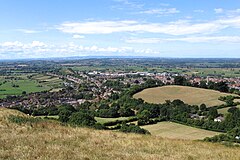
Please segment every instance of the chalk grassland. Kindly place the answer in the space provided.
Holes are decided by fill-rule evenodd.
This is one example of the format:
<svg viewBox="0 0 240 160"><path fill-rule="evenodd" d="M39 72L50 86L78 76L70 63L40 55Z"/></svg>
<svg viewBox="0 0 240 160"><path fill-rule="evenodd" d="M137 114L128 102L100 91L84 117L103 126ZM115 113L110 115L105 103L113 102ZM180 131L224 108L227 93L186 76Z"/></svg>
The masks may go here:
<svg viewBox="0 0 240 160"><path fill-rule="evenodd" d="M192 127L171 122L161 122L156 124L150 125L148 125L141 127L147 129L151 134L156 136L160 136L164 138L179 139L195 140L199 140L203 139L207 137L212 137L221 133L217 132L209 131Z"/></svg>
<svg viewBox="0 0 240 160"><path fill-rule="evenodd" d="M21 79L17 80L13 80L3 78L5 77L0 77L0 84L1 82L0 89L0 98L4 98L8 95L21 95L23 91L26 91L28 93L34 92L38 92L48 90L51 88L47 86L42 86L36 81L29 79L28 79L25 77L21 77ZM14 86L15 84L15 88Z"/></svg>
<svg viewBox="0 0 240 160"><path fill-rule="evenodd" d="M188 104L195 105L199 105L203 103L204 103L208 106L212 106L224 104L225 103L217 99L221 96L231 95L230 94L222 93L217 91L205 89L191 87L185 86L177 86L171 85L173 86L166 86L146 89L138 93L133 96L135 98L141 98L147 102L152 103L163 103L167 100L172 100L179 99L183 101Z"/></svg>
<svg viewBox="0 0 240 160"><path fill-rule="evenodd" d="M127 134L110 131L102 131L83 128L73 128L66 126L62 126L56 122L45 121L32 124L33 125L19 125L8 122L6 117L11 114L22 114L15 111L4 109L0 109L0 130L1 134L0 139L0 159L17 159L21 160L32 159L56 159L60 160L67 159L89 159L110 160L115 159L144 160L142 159L151 160L159 159L168 160L196 159L203 160L207 159L216 160L222 159L235 160L239 159L240 155L239 148L231 147L227 147L223 145L209 143L184 140L175 140L148 135Z"/></svg>

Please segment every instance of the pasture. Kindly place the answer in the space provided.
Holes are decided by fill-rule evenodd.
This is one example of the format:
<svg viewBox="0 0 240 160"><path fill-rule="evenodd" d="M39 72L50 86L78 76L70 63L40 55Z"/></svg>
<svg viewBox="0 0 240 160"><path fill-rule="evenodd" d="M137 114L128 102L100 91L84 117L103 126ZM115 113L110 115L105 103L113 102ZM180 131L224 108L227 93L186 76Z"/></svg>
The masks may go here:
<svg viewBox="0 0 240 160"><path fill-rule="evenodd" d="M232 108L230 107L225 107L227 108L218 109L218 113L223 114L227 114L228 113L228 109ZM236 107L240 109L240 105L238 106Z"/></svg>
<svg viewBox="0 0 240 160"><path fill-rule="evenodd" d="M159 123L151 125L142 126L142 128L147 129L152 135L159 136L165 138L177 139L194 140L200 140L205 138L206 137L211 137L219 134L221 133L217 132L209 131L188 126L176 123L170 122L159 122Z"/></svg>
<svg viewBox="0 0 240 160"><path fill-rule="evenodd" d="M40 83L42 85L50 87L53 90L60 90L62 87L63 80L62 80L57 77L47 75L41 74L35 74L37 75L33 75L32 78L34 80L38 81L38 83Z"/></svg>
<svg viewBox="0 0 240 160"><path fill-rule="evenodd" d="M29 79L25 76L20 76L22 77L17 77L9 79L5 77L0 77L0 98L4 98L9 95L21 95L24 90L27 93L38 92L45 91L50 89L50 87L41 85L41 84L34 80Z"/></svg>
<svg viewBox="0 0 240 160"><path fill-rule="evenodd" d="M163 103L167 100L171 100L172 101L178 99L179 99L190 105L199 105L204 103L209 107L223 104L226 103L217 99L221 96L231 95L230 94L224 93L217 91L206 89L197 88L185 86L181 86L171 85L172 86L167 86L152 88L146 89L134 95L133 97L137 99L137 98L141 98L145 101L151 103Z"/></svg>
<svg viewBox="0 0 240 160"><path fill-rule="evenodd" d="M99 123L104 124L102 123L110 122L118 120L126 120L130 118L131 117L126 117L112 118L107 118L95 117L95 120Z"/></svg>

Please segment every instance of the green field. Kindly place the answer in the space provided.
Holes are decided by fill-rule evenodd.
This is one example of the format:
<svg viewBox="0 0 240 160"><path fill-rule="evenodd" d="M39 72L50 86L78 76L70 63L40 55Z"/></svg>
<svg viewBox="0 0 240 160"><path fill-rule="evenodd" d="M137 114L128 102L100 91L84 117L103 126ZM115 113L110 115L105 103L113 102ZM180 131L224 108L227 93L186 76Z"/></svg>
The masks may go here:
<svg viewBox="0 0 240 160"><path fill-rule="evenodd" d="M204 103L208 106L214 106L223 104L225 103L217 99L221 96L231 95L230 94L222 93L217 91L205 89L191 87L183 86L177 86L171 85L173 86L166 86L146 89L138 93L133 96L135 98L141 98L147 102L152 103L163 103L167 100L171 100L179 99L183 101L188 104L195 105L199 105L203 103Z"/></svg>
<svg viewBox="0 0 240 160"><path fill-rule="evenodd" d="M95 117L95 119L97 122L102 124L108 122L119 120L126 120L130 118L131 117L126 117L112 118L105 118Z"/></svg>
<svg viewBox="0 0 240 160"><path fill-rule="evenodd" d="M54 90L55 88L55 90L57 89L61 89L62 87L62 85L63 81L57 77L47 75L41 74L37 74L33 76L32 75L32 79L37 81L42 84L42 85L47 86Z"/></svg>
<svg viewBox="0 0 240 160"><path fill-rule="evenodd" d="M232 108L230 107L225 107L227 108L218 109L218 113L223 114L227 114L228 113L228 109ZM240 105L238 106L236 107L240 109Z"/></svg>
<svg viewBox="0 0 240 160"><path fill-rule="evenodd" d="M156 136L160 136L164 138L179 139L194 140L198 140L203 139L206 137L211 137L220 134L220 133L196 128L183 125L171 122L161 122L156 124L150 125L142 126L142 128L147 129L151 134Z"/></svg>
<svg viewBox="0 0 240 160"><path fill-rule="evenodd" d="M41 84L36 81L29 79L28 79L25 77L21 77L21 79L15 79L17 80L11 79L5 79L4 77L0 77L0 84L1 82L0 89L0 98L4 98L8 95L21 95L23 91L26 91L26 93L39 92L47 90L51 89L47 86L42 86Z"/></svg>
<svg viewBox="0 0 240 160"><path fill-rule="evenodd" d="M31 93L45 91L58 91L61 89L63 81L57 77L48 76L41 74L37 74L33 75L29 74L13 74L10 76L0 76L0 98L4 98L9 95L21 95L23 91L26 91L26 93Z"/></svg>

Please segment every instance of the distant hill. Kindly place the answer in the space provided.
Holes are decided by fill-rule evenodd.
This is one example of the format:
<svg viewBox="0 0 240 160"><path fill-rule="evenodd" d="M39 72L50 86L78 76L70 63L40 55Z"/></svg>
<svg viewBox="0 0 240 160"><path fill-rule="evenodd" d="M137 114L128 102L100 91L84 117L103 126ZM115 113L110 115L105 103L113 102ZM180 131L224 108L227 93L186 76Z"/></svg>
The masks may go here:
<svg viewBox="0 0 240 160"><path fill-rule="evenodd" d="M201 160L210 159L215 160L224 159L238 159L240 156L239 148L231 147L227 147L223 145L210 143L184 140L177 140L165 139L158 137L147 135L127 134L111 131L103 131L84 128L73 128L61 125L57 122L51 121L42 121L34 123L30 123L19 125L11 123L8 119L9 115L13 115L28 116L16 111L0 108L0 130L1 134L0 139L0 159L59 159L100 159L104 160L119 159L129 159L133 160L150 159L165 159L169 160L186 159L203 159Z"/></svg>

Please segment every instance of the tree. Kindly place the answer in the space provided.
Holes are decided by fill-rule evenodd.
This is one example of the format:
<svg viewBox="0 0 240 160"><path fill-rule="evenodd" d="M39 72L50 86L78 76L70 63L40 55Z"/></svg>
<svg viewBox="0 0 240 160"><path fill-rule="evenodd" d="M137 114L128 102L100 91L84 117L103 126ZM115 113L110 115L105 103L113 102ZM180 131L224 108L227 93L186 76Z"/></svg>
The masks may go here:
<svg viewBox="0 0 240 160"><path fill-rule="evenodd" d="M176 76L174 79L174 84L177 85L186 85L187 83L187 81L185 77L181 76Z"/></svg>
<svg viewBox="0 0 240 160"><path fill-rule="evenodd" d="M209 119L213 119L217 117L218 116L218 112L216 108L210 108L208 115Z"/></svg>
<svg viewBox="0 0 240 160"><path fill-rule="evenodd" d="M137 115L139 119L138 122L139 125L148 124L150 121L151 114L148 110L144 110Z"/></svg>
<svg viewBox="0 0 240 160"><path fill-rule="evenodd" d="M122 107L124 108L120 108L119 111L120 116L125 117L134 116L134 111L129 108Z"/></svg>
<svg viewBox="0 0 240 160"><path fill-rule="evenodd" d="M132 124L128 125L126 124L122 124L121 128L120 129L121 132L131 133L146 134L150 134L150 132L142 128L141 128L138 126Z"/></svg>
<svg viewBox="0 0 240 160"><path fill-rule="evenodd" d="M25 95L28 93L26 91L22 91L22 94Z"/></svg>
<svg viewBox="0 0 240 160"><path fill-rule="evenodd" d="M200 106L200 110L203 112L206 111L207 108L205 104L201 104Z"/></svg>
<svg viewBox="0 0 240 160"><path fill-rule="evenodd" d="M71 124L79 126L91 126L95 125L96 121L94 118L95 117L93 117L89 114L81 112L77 112L73 113L70 117L70 118L68 122Z"/></svg>
<svg viewBox="0 0 240 160"><path fill-rule="evenodd" d="M206 81L200 81L199 87L202 88L207 88L207 86Z"/></svg>
<svg viewBox="0 0 240 160"><path fill-rule="evenodd" d="M69 118L72 114L73 112L69 110L65 109L63 109L59 112L58 116L59 114L59 120L62 122L68 122Z"/></svg>

